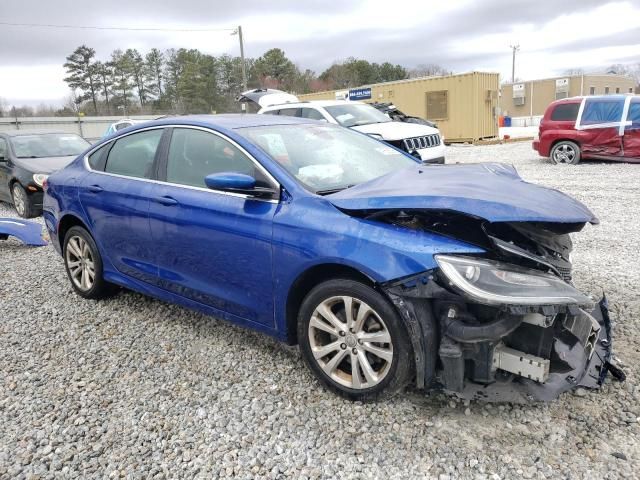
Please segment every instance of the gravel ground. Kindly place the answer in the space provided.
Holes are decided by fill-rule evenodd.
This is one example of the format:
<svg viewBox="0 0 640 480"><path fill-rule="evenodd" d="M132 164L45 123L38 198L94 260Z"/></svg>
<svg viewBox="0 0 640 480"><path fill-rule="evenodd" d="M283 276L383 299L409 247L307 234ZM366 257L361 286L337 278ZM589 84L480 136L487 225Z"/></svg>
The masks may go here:
<svg viewBox="0 0 640 480"><path fill-rule="evenodd" d="M0 245L0 478L106 477L151 478L203 477L272 478L452 478L495 479L518 478L637 478L640 467L639 417L640 413L640 352L635 340L640 337L639 265L640 237L640 165L582 164L576 167L556 167L537 159L528 142L493 146L448 148L448 161L471 162L492 160L514 163L525 179L561 189L590 205L603 222L575 236L575 280L580 289L598 296L605 289L613 309L615 352L624 363L629 377L625 384L608 382L600 392L576 391L548 404L524 406L458 402L444 395L409 391L387 402L372 404L351 403L324 391L304 367L298 351L263 336L129 291L102 302L85 301L72 293L59 258L51 247L30 250L13 239ZM12 208L0 203L0 216L14 216Z"/></svg>

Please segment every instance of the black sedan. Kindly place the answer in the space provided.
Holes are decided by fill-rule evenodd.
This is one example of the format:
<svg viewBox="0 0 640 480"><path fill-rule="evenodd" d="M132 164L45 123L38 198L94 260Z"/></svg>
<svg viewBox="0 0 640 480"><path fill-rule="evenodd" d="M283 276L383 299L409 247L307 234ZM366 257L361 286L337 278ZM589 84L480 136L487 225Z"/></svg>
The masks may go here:
<svg viewBox="0 0 640 480"><path fill-rule="evenodd" d="M23 130L17 130L8 132L0 132L0 201L5 201L13 204L18 214L25 219L40 215L42 211L43 184L49 174L66 166L76 157L90 146L88 142L78 135L71 133L52 133Z"/></svg>

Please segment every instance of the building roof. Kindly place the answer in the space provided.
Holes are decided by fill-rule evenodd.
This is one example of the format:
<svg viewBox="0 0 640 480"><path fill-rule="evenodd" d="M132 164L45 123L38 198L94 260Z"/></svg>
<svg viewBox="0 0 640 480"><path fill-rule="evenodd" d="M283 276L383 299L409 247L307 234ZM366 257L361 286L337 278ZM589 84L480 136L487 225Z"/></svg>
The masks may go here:
<svg viewBox="0 0 640 480"><path fill-rule="evenodd" d="M579 78L583 77L588 78L600 77L605 78L615 78L619 79L624 80L634 81L634 79L627 75L618 74L602 73L586 73L582 74L564 75L544 78L524 80L512 82L508 81L503 82L502 85L509 85L548 81L560 79L570 78Z"/></svg>

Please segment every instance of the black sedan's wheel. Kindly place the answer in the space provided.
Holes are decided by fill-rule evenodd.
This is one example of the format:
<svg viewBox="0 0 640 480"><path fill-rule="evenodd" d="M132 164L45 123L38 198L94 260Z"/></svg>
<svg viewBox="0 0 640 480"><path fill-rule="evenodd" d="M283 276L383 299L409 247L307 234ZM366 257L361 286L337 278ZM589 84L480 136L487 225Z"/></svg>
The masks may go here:
<svg viewBox="0 0 640 480"><path fill-rule="evenodd" d="M95 299L107 296L115 291L115 286L103 280L103 264L97 247L91 235L82 227L74 226L66 233L63 245L63 256L67 273L73 288L81 296L88 299Z"/></svg>
<svg viewBox="0 0 640 480"><path fill-rule="evenodd" d="M572 164L574 165L580 163L581 155L580 147L575 142L567 141L561 141L554 146L550 155L552 161L556 164Z"/></svg>
<svg viewBox="0 0 640 480"><path fill-rule="evenodd" d="M22 186L17 182L15 182L11 189L12 198L14 206L19 216L23 218L31 218L37 216L35 212L31 201L28 195Z"/></svg>
<svg viewBox="0 0 640 480"><path fill-rule="evenodd" d="M317 286L307 295L300 309L298 320L298 338L303 356L310 369L332 390L350 399L364 401L393 394L407 384L413 374L413 365L410 342L402 321L392 305L379 293L362 283L350 280L331 280Z"/></svg>

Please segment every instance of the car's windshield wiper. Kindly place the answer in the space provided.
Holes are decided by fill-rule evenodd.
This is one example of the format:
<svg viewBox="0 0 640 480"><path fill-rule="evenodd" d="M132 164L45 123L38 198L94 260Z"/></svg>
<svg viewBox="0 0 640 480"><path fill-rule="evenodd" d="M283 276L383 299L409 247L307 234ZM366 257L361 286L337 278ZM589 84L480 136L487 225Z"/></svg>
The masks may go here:
<svg viewBox="0 0 640 480"><path fill-rule="evenodd" d="M333 188L331 189L317 190L315 193L319 195L328 195L334 193L336 193L349 188L353 187L355 184L351 184L346 186Z"/></svg>

